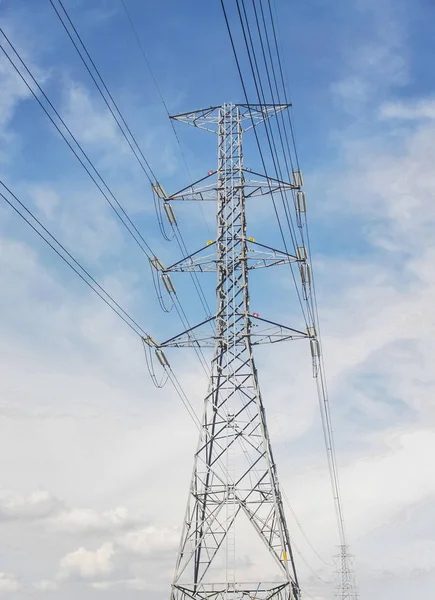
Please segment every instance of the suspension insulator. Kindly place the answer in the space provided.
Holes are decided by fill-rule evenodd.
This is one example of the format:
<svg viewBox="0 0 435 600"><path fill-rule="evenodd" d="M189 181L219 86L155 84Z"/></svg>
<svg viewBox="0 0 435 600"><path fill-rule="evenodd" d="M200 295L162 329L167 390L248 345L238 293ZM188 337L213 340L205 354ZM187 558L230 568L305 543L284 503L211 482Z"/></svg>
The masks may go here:
<svg viewBox="0 0 435 600"><path fill-rule="evenodd" d="M174 211L170 203L166 202L164 202L163 206L168 220L170 224L175 224L177 223Z"/></svg>
<svg viewBox="0 0 435 600"><path fill-rule="evenodd" d="M316 358L320 357L320 345L318 341L318 340L313 338L313 339L310 340L311 353L313 358Z"/></svg>
<svg viewBox="0 0 435 600"><path fill-rule="evenodd" d="M165 269L165 268L162 262L155 256L150 260L151 265L158 271L164 271Z"/></svg>
<svg viewBox="0 0 435 600"><path fill-rule="evenodd" d="M149 346L152 347L157 347L158 345L156 341L149 335L142 337L143 342Z"/></svg>
<svg viewBox="0 0 435 600"><path fill-rule="evenodd" d="M175 295L175 288L173 284L172 280L169 274L165 273L164 272L161 276L162 281L165 287L165 288L169 294L174 293Z"/></svg>
<svg viewBox="0 0 435 600"><path fill-rule="evenodd" d="M304 286L307 285L311 285L311 269L310 264L306 262L302 262L301 264L300 262L300 270L302 282Z"/></svg>
<svg viewBox="0 0 435 600"><path fill-rule="evenodd" d="M292 172L293 185L296 187L300 187L303 186L303 178L302 174L300 170L298 170Z"/></svg>
<svg viewBox="0 0 435 600"><path fill-rule="evenodd" d="M298 246L297 249L297 255L298 259L302 261L307 259L308 258L306 246Z"/></svg>
<svg viewBox="0 0 435 600"><path fill-rule="evenodd" d="M306 196L304 191L300 190L299 189L296 193L296 207L299 212L301 212L305 213L306 211Z"/></svg>
<svg viewBox="0 0 435 600"><path fill-rule="evenodd" d="M312 338L316 338L317 337L317 333L316 328L313 324L313 326L309 326L307 327L307 331L308 337Z"/></svg>
<svg viewBox="0 0 435 600"><path fill-rule="evenodd" d="M163 351L159 348L155 350L156 356L160 363L163 367L169 367L169 363Z"/></svg>
<svg viewBox="0 0 435 600"><path fill-rule="evenodd" d="M151 186L153 190L159 198L164 200L167 199L167 195L159 182L157 182Z"/></svg>

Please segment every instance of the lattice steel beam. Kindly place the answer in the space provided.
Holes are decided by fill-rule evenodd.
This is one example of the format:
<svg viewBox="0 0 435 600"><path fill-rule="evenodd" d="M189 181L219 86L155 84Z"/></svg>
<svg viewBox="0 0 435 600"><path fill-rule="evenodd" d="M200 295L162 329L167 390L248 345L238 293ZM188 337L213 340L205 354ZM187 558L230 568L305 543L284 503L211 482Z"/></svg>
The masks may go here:
<svg viewBox="0 0 435 600"><path fill-rule="evenodd" d="M295 256L258 243L246 236L245 202L247 197L281 190L300 189L301 182L298 178L291 184L264 177L262 181L246 182L243 164L242 132L285 110L287 105L225 105L178 115L174 119L218 134L218 168L211 176L217 180L204 186L201 181L171 196L160 193L162 200L217 200L217 236L215 241L166 269L156 263L161 272L216 270L217 274L216 297L216 316L164 342L161 347L207 345L215 347L208 390L205 399L202 426L196 453L181 541L172 588L172 600L273 600L297 600L300 595L297 577L276 468L271 447L252 349L255 344L310 337L310 333L293 329L251 314L248 279L249 270L296 261L302 269L306 259L304 255ZM276 569L276 579L272 584L258 580L241 584L237 571L235 526L242 516L255 537L261 540Z"/></svg>

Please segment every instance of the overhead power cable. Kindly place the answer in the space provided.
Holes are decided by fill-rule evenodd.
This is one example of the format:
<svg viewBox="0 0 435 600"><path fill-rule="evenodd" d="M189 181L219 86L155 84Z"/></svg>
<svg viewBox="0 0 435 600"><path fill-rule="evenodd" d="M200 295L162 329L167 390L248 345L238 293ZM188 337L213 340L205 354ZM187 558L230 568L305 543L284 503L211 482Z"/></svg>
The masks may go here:
<svg viewBox="0 0 435 600"><path fill-rule="evenodd" d="M2 44L1 49L12 66L62 137L78 160L102 194L120 220L141 249L151 262L155 256L151 248L114 195L89 158L78 141L75 137L28 68L3 30L0 27L0 34L1 32L21 64L54 113L58 120L58 123L53 116L37 95L32 87L23 75ZM190 330L190 323L177 297L178 303L176 307L177 312L184 327ZM204 369L206 363L205 358L201 350L196 347L194 349ZM69 140L65 134L65 130L70 137Z"/></svg>
<svg viewBox="0 0 435 600"><path fill-rule="evenodd" d="M237 69L241 83L245 100L245 101L249 107L249 100L247 90L234 40L227 13L224 0L220 0L226 26L230 40ZM252 120L253 130L263 169L267 179L269 180L264 156L252 113L250 111L251 122ZM274 210L285 251L288 253L288 248L278 211L271 187L270 186L271 197ZM301 295L291 263L290 264L290 268L298 299L305 322L308 327L308 320L304 308Z"/></svg>
<svg viewBox="0 0 435 600"><path fill-rule="evenodd" d="M54 0L50 0L51 4L75 48L110 112L117 124L137 160L148 179L151 184L157 183L157 178L139 145L136 138L129 127L114 98L89 52L83 40L61 0L57 0L63 14L57 10ZM198 294L200 301L206 312L206 316L210 317L210 309L196 273L191 273L191 277L197 294ZM189 254L185 242L177 224L175 224L174 229L175 235L181 250L187 255ZM183 317L184 311L181 306L177 309L184 326L187 321L183 321ZM147 167L144 169L143 161ZM147 168L150 174L147 173ZM165 311L167 310L162 306ZM167 107L165 103L166 111ZM156 292L158 296L157 288Z"/></svg>
<svg viewBox="0 0 435 600"><path fill-rule="evenodd" d="M283 103L290 104L285 91L282 99L277 79L277 69L275 68L271 44L269 37L265 14L262 0L259 1L259 8L257 8L257 0L252 0L253 9L258 37L260 41L261 52L267 79L268 86L272 103L282 104ZM285 113L290 119L290 110L279 112L276 122L281 151L281 156L283 157L288 180L291 181L292 174L294 167L285 118ZM296 231L286 193L282 196L284 212L291 237L296 237ZM272 131L273 129L272 123L268 123L277 164L281 170L279 153L278 154ZM252 49L257 73L260 83L260 88L264 97L263 87L261 84L261 77L251 36L250 35ZM294 206L296 204L295 191L293 189L292 193ZM247 25L249 26L246 14L246 10L244 10Z"/></svg>
<svg viewBox="0 0 435 600"><path fill-rule="evenodd" d="M155 254L145 239L117 199L88 156L63 119L18 53L4 31L0 27L0 30L22 66L53 112L54 116L47 107L41 100L13 60L2 44L1 49L12 66L62 137L68 146L111 207L121 222L146 256L150 262L155 258ZM178 307L177 311L180 317L182 323L186 328L190 329L189 321L183 315L184 311ZM203 352L195 348L196 355ZM200 361L203 365L205 360L202 355Z"/></svg>
<svg viewBox="0 0 435 600"><path fill-rule="evenodd" d="M297 525L308 545L320 561L324 564L329 567L333 567L334 565L325 561L322 557L318 552L310 540L308 536L294 510L284 489L283 488L282 494L287 505Z"/></svg>
<svg viewBox="0 0 435 600"><path fill-rule="evenodd" d="M168 118L179 149L180 154L189 180L193 182L193 178L187 162L186 156L182 146L181 141L175 126L174 120L170 118L170 114L168 106L156 77L139 36L138 32L130 13L124 0L120 0L132 31L146 66L149 72ZM211 237L213 235L206 217L202 204L200 204L200 209L209 234Z"/></svg>
<svg viewBox="0 0 435 600"><path fill-rule="evenodd" d="M157 179L149 163L143 153L136 139L121 112L117 104L105 83L100 72L89 53L61 0L57 0L76 38L75 39L61 14L55 5L54 0L49 0L61 23L74 46L85 67L95 84L100 94L118 126L119 129L130 147L143 171L151 184L155 183ZM79 45L83 48L86 56L90 63L91 67L80 50Z"/></svg>
<svg viewBox="0 0 435 600"><path fill-rule="evenodd" d="M125 1L121 0L123 8L144 61L149 72L166 113L176 140L189 180L194 181L174 123L174 120L170 118L170 112L156 77L147 56L144 48ZM191 272L190 275L196 291L205 312L206 317L210 318L211 314L211 310L198 277L196 273ZM189 253L183 235L177 223L175 223L173 229L179 248L186 257ZM170 239L164 230L163 222L162 222L160 214L159 206L155 206L162 234L168 242ZM200 209L206 226L211 237L213 236L208 223L203 208L202 203L200 203Z"/></svg>
<svg viewBox="0 0 435 600"><path fill-rule="evenodd" d="M265 91L266 84L263 84L259 63L246 7L244 0L236 0L239 18L255 88L259 103L264 104L268 102ZM284 180L283 171L281 164L281 160L277 150L277 144L273 130L273 123L270 121L265 121L264 127L272 161L275 172L278 178ZM264 42L259 22L255 0L252 0L260 44L271 100L274 104L279 102L279 98L275 98L274 92L272 86L268 63L265 50L266 43ZM297 239L297 234L289 208L287 198L287 194L281 190L280 195L283 208L292 244L295 251L298 244ZM277 124L279 137L287 171L288 180L291 181L292 177L286 156L285 151L280 121L283 117L282 113L277 115L277 119L273 121Z"/></svg>
<svg viewBox="0 0 435 600"><path fill-rule="evenodd" d="M149 335L119 304L97 281L47 228L43 224L35 215L11 190L4 182L0 181L0 196L20 217L62 260L132 331L144 341ZM198 426L198 418L191 403L178 378L171 367L167 365L163 367L166 374L160 383L157 380L152 363L149 362L149 357L145 354L148 369L153 380L157 387L162 387L169 378L175 390L196 426Z"/></svg>
<svg viewBox="0 0 435 600"><path fill-rule="evenodd" d="M268 85L272 103L289 104L278 41L277 30L270 0L266 11L262 0L251 0L253 13L257 31L266 79L264 84L257 56L245 0L236 0L236 4L252 77L259 103L267 103L265 90ZM319 354L317 358L313 357L313 366L316 359L315 374L323 431L334 499L341 544L346 545L346 537L339 483L334 442L323 355L321 345L317 300L313 274L309 285L310 293L304 296L309 322L319 344ZM300 172L299 161L291 115L286 111L288 115L286 123L282 114L276 121L282 156L288 175L293 167L293 153L298 172ZM246 100L249 104L247 89L225 6L224 0L220 0L237 68ZM266 136L273 165L277 174L281 174L280 158L271 123L265 123ZM302 244L307 246L308 259L312 258L307 220L303 223L298 223ZM282 193L281 197L291 239L295 239L295 231L287 198ZM274 204L274 209L281 235L284 242L284 235L278 212ZM265 169L264 156L258 136L256 135L257 146ZM301 300L295 278L293 277L300 301ZM277 63L274 62L273 52L276 54ZM296 197L292 197L296 208ZM278 74L280 79L278 84Z"/></svg>
<svg viewBox="0 0 435 600"><path fill-rule="evenodd" d="M168 117L170 117L170 112L156 77L149 61L130 13L124 0L120 0L125 13L142 56L152 79L157 92L166 112ZM170 120L171 127L177 142L179 149L189 180L193 181L180 140L172 119L168 119Z"/></svg>
<svg viewBox="0 0 435 600"><path fill-rule="evenodd" d="M274 17L272 7L271 0L268 0L268 6L272 27L274 42L278 59L278 65L283 89L284 93L284 97L288 99L287 89L288 85L287 78L285 74L287 70L285 67L285 60L283 56L281 59L281 52L279 46L279 19ZM291 116L291 112L289 110L288 117L289 125L295 157L296 165L299 171L300 167L298 153L295 136L294 128ZM276 14L276 5L274 1L275 12Z"/></svg>
<svg viewBox="0 0 435 600"><path fill-rule="evenodd" d="M334 499L341 544L346 546L346 536L340 491L327 387L323 354L321 350L321 342L317 300L313 275L311 273L310 294L304 297L310 321L319 345L319 356L312 361L316 360L315 373L323 431ZM262 0L251 0L261 48L266 76L272 101L281 103L277 76L279 72L285 104L289 104L278 43L275 23L270 0L268 0L268 9L273 36L272 45L269 38L268 27ZM246 9L245 0L236 0L237 8L252 75L259 102L266 102L262 80L248 16ZM299 172L299 160L296 146L293 126L289 115L287 125L282 117L277 120L278 133L287 170L292 163L291 141L297 167ZM273 140L272 124L266 123L267 140L275 169L280 169L280 160L276 145ZM233 51L246 99L248 101L245 85L234 41L225 10L224 0L221 2ZM312 258L307 220L299 225L303 246L306 238L308 259ZM294 228L289 218L291 214L288 202L283 194L282 200L291 238L294 239ZM271 46L274 44L278 63L275 69ZM282 234L279 216L275 210L281 234ZM258 137L256 137L259 150L262 155Z"/></svg>
<svg viewBox="0 0 435 600"><path fill-rule="evenodd" d="M3 199L38 235L82 280L90 289L102 299L109 308L119 316L129 328L141 338L148 337L147 333L119 304L95 279L74 257L24 204L10 189L7 185L0 180L0 195ZM11 198L26 212L23 212L9 199ZM8 194L9 198L5 195L4 191Z"/></svg>
<svg viewBox="0 0 435 600"><path fill-rule="evenodd" d="M68 146L94 183L126 229L144 253L150 260L154 255L150 247L96 168L80 144L29 69L1 27L0 32L4 37L27 74L40 93L41 93L49 108L43 103L11 57L4 46L1 44L1 49L12 66ZM49 107L53 113L51 115Z"/></svg>
<svg viewBox="0 0 435 600"><path fill-rule="evenodd" d="M323 356L323 352L320 352L320 365L318 376L316 380L321 416L322 424L329 467L331 474L331 480L339 528L341 543L346 546L346 534L341 497L334 439L330 410L324 361ZM284 97L287 101L287 94L285 81L282 66L281 55L278 44L275 23L271 5L271 0L268 0L268 6L273 35ZM312 299L311 310L312 318L317 330L317 336L321 347L321 336L315 282L313 271L311 277ZM299 161L295 139L294 131L290 116L288 112L289 126L297 165L299 169ZM308 256L311 257L311 246L307 219L306 218L305 228L308 250ZM262 6L262 0L258 0L260 1L265 30L266 26ZM287 137L287 143L289 154L290 150ZM252 0L254 7L256 0Z"/></svg>

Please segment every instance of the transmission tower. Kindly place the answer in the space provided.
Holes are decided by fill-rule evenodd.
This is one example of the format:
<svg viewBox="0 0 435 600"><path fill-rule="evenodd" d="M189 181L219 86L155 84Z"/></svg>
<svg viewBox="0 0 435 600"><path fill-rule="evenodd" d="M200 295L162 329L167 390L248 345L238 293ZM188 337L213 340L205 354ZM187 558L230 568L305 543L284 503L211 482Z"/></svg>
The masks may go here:
<svg viewBox="0 0 435 600"><path fill-rule="evenodd" d="M340 546L340 553L336 557L338 565L338 568L336 572L338 581L338 585L336 586L335 593L337 600L357 600L358 596L357 587L355 581L355 574L352 566L353 558L349 551L349 546L345 544Z"/></svg>
<svg viewBox="0 0 435 600"><path fill-rule="evenodd" d="M174 289L170 273L217 271L216 300L216 315L159 345L157 355L163 364L167 363L163 349L167 347L205 347L214 348L198 446L195 454L193 472L170 600L229 600L298 600L300 593L290 539L253 356L254 345L310 337L310 332L297 330L251 314L248 275L250 270L289 263L306 264L306 251L301 246L294 255L257 242L246 234L245 203L249 198L289 190L299 191L302 184L301 174L295 171L291 184L246 170L243 165L242 134L285 109L289 105L223 105L178 115L171 118L218 134L218 168L203 179L168 197L158 183L154 189L162 200L169 221L175 220L171 203L177 201L217 201L217 239L166 269L159 260L153 262L169 292ZM254 536L270 565L264 560L247 582L242 578L247 571L239 555L252 550L246 547L246 538Z"/></svg>

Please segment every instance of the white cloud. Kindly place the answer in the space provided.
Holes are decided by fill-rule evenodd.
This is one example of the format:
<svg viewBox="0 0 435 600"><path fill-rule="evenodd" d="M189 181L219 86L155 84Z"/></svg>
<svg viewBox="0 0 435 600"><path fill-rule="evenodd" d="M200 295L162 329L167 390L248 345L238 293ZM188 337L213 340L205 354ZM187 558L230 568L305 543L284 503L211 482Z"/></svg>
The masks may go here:
<svg viewBox="0 0 435 600"><path fill-rule="evenodd" d="M2 92L0 98L0 163L9 163L15 155L15 151L19 148L20 139L16 131L11 125L17 106L27 99L33 98L31 93L6 56L1 51L0 58L0 88ZM19 28L10 20L2 15L2 26L27 65L39 82L46 82L49 78L49 71L35 64L34 59L35 52L23 47ZM19 62L11 48L4 38L2 33L1 43L14 63L19 67Z"/></svg>
<svg viewBox="0 0 435 600"><path fill-rule="evenodd" d="M108 533L131 528L137 524L137 520L132 519L127 508L122 506L109 510L100 512L94 509L78 508L69 508L60 500L47 491L37 491L26 496L8 491L0 491L0 521L19 520L38 521L42 519L45 527L61 532L79 534L100 532L101 533Z"/></svg>
<svg viewBox="0 0 435 600"><path fill-rule="evenodd" d="M59 585L54 581L48 580L42 580L40 581L35 583L34 586L35 589L42 592L54 592L58 590L59 589Z"/></svg>
<svg viewBox="0 0 435 600"><path fill-rule="evenodd" d="M55 217L56 210L59 206L60 202L60 197L52 187L44 185L38 184L32 188L31 194L38 209L42 212L43 216L51 220Z"/></svg>
<svg viewBox="0 0 435 600"><path fill-rule="evenodd" d="M2 87L2 92L0 106L0 128L3 129L9 122L13 114L13 112L17 102L28 97L31 94L25 85L16 73L6 57L2 54L0 61L0 83Z"/></svg>
<svg viewBox="0 0 435 600"><path fill-rule="evenodd" d="M75 551L68 554L61 559L60 564L59 577L61 580L77 577L85 579L90 579L111 573L113 569L113 564L112 559L114 555L114 548L112 543L105 543L95 551L89 551L82 547Z"/></svg>
<svg viewBox="0 0 435 600"><path fill-rule="evenodd" d="M115 588L120 587L133 590L142 591L155 591L150 583L140 578L133 578L129 579L113 580L93 582L91 584L92 588L100 590L109 590Z"/></svg>
<svg viewBox="0 0 435 600"><path fill-rule="evenodd" d="M435 119L435 100L431 98L418 100L410 102L390 102L381 106L380 113L381 118L388 119L417 120L431 120Z"/></svg>
<svg viewBox="0 0 435 600"><path fill-rule="evenodd" d="M69 533L80 534L91 532L107 532L114 531L125 528L135 523L130 517L128 509L124 507L118 507L112 510L106 511L100 513L92 509L80 509L76 508L60 512L56 517L51 520L51 524L56 530Z"/></svg>
<svg viewBox="0 0 435 600"><path fill-rule="evenodd" d="M167 552L171 551L174 553L179 543L180 537L180 531L177 527L169 528L160 528L153 526L149 526L140 530L132 531L127 533L118 540L120 546L129 551L143 555L148 555L152 553Z"/></svg>
<svg viewBox="0 0 435 600"><path fill-rule="evenodd" d="M0 521L13 519L28 520L47 518L60 510L62 503L55 497L46 491L36 491L27 496L23 496L12 492L0 492Z"/></svg>
<svg viewBox="0 0 435 600"><path fill-rule="evenodd" d="M408 81L408 65L404 40L406 36L401 20L400 7L387 0L376 2L368 1L360 2L356 0L355 5L361 20L370 25L366 28L367 35L362 39L356 39L351 47L346 46L344 61L347 66L343 71L342 77L331 85L331 91L351 114L359 117L363 116L362 108L368 103L375 101L387 93L392 86L403 85Z"/></svg>
<svg viewBox="0 0 435 600"><path fill-rule="evenodd" d="M2 147L8 147L10 152L11 146L11 142L14 138L14 135L10 129L9 124L17 104L30 96L30 92L27 88L24 83L19 77L6 57L2 53L0 57L0 85L2 92L0 99L0 138ZM0 154L0 161L8 160L8 156L3 150Z"/></svg>
<svg viewBox="0 0 435 600"><path fill-rule="evenodd" d="M0 595L7 594L17 592L22 588L16 576L6 573L0 572Z"/></svg>
<svg viewBox="0 0 435 600"><path fill-rule="evenodd" d="M70 81L66 90L64 106L64 116L67 124L79 141L100 145L111 144L119 140L119 135L116 123L103 102L99 97L96 102L86 88L76 82Z"/></svg>

